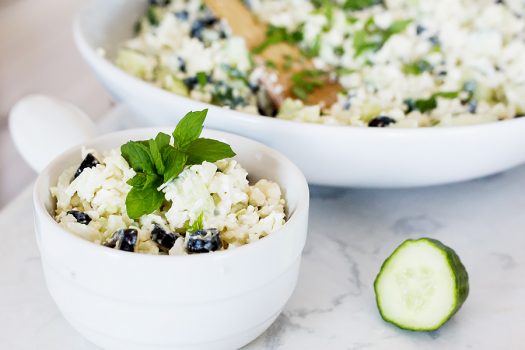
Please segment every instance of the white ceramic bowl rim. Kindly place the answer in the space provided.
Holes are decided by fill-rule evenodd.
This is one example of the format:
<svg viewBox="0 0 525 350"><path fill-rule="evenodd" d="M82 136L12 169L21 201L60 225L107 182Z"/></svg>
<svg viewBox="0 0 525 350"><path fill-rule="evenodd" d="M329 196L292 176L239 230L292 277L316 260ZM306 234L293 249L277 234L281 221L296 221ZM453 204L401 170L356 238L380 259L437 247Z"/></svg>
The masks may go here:
<svg viewBox="0 0 525 350"><path fill-rule="evenodd" d="M55 158L41 173L36 180L33 191L33 201L37 216L42 217L58 229L55 233L64 234L64 238L77 245L79 245L86 249L92 249L99 254L120 256L132 259L193 259L195 260L214 259L219 256L233 255L240 250L245 252L250 249L257 249L258 246L271 245L273 240L278 239L283 230L297 220L301 213L308 209L309 197L309 189L306 180L300 170L290 160L280 153L269 147L256 141L237 135L225 132L210 129L206 129L212 132L225 137L233 137L256 144L267 153L286 166L299 183L301 190L297 200L297 205L291 212L287 212L287 219L283 226L262 239L230 250L223 250L209 253L182 255L156 255L137 253L132 253L109 248L102 245L91 242L76 235L60 226L46 208L44 200L39 194L44 186L44 179L52 169L59 167L64 170L66 166L61 166L64 162L64 160L80 150L81 145L76 146L67 150ZM124 134L132 132L151 132L152 135L162 128L154 128L140 128L124 130L103 135L90 141L90 143L96 143ZM47 193L49 193L49 188L46 189ZM282 189L285 192L289 189Z"/></svg>
<svg viewBox="0 0 525 350"><path fill-rule="evenodd" d="M350 133L356 132L361 133L368 133L372 135L382 135L401 136L406 134L421 133L452 133L450 132L462 133L467 129L471 131L481 130L494 127L496 125L500 125L512 123L525 123L525 117L521 117L486 123L467 125L432 127L408 128L375 128L351 126L339 125L331 125L303 122L281 119L231 110L231 118L238 119L252 118L254 121L272 123L279 127L286 127L303 128L311 131L327 129L331 132ZM174 94L129 74L119 68L110 61L96 52L86 40L81 27L80 19L82 11L79 11L74 19L73 26L73 31L75 42L79 50L84 54L87 59L96 63L130 85L153 91L164 98L171 98ZM221 109L226 108L192 99L184 96L175 94L177 97L193 104L200 105L202 109L207 108L211 110ZM88 8L89 4L84 7Z"/></svg>

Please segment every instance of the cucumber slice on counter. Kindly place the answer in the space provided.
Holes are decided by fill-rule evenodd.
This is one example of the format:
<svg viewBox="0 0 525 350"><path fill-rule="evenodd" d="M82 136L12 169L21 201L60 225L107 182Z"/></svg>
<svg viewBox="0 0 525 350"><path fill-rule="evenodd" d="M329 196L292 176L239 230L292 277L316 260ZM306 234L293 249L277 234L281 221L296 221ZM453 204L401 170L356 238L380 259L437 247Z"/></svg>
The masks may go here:
<svg viewBox="0 0 525 350"><path fill-rule="evenodd" d="M423 238L416 240L409 239L403 242L384 262L374 284L377 305L382 318L400 328L415 331L432 331L438 329L457 312L467 297L469 291L468 274L455 251L436 240L428 238Z"/></svg>

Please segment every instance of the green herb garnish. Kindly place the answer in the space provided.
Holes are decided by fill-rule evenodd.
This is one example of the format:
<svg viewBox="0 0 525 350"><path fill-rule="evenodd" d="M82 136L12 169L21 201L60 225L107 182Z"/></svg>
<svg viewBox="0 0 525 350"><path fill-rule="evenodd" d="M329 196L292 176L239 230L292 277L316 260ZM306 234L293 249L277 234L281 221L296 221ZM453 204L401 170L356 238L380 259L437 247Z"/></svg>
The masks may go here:
<svg viewBox="0 0 525 350"><path fill-rule="evenodd" d="M324 85L328 74L326 71L314 69L306 69L299 72L293 74L291 78L293 84L291 90L294 95L299 99L306 100L309 94L313 92L316 89Z"/></svg>
<svg viewBox="0 0 525 350"><path fill-rule="evenodd" d="M149 6L146 13L146 17L149 23L153 26L158 26L160 22L158 16L155 6Z"/></svg>
<svg viewBox="0 0 525 350"><path fill-rule="evenodd" d="M433 110L437 107L437 98L439 97L449 99L457 98L459 96L459 92L456 91L452 92L438 92L433 94L430 98L426 99L416 99L418 100L411 99L404 100L407 107L407 113L410 113L412 111L417 110L423 113Z"/></svg>
<svg viewBox="0 0 525 350"><path fill-rule="evenodd" d="M155 139L140 141L130 141L121 146L121 154L128 163L135 171L136 175L127 182L132 188L126 198L126 207L128 215L131 219L137 219L143 215L149 214L160 208L164 202L164 195L158 188L164 184L174 179L189 165L200 164L205 161L212 162L235 156L235 154L229 145L213 139L199 138L202 131L205 118L207 114L207 109L201 111L189 112L178 124L172 134L174 142L171 146L171 136L160 132Z"/></svg>
<svg viewBox="0 0 525 350"><path fill-rule="evenodd" d="M204 214L203 210L191 225L188 220L187 225L185 225L186 232L190 234L192 234L196 232L196 231L203 230L204 228L203 220Z"/></svg>
<svg viewBox="0 0 525 350"><path fill-rule="evenodd" d="M199 71L201 72L197 72L196 77L198 83L201 88L202 88L206 85L208 81L207 75L205 72Z"/></svg>
<svg viewBox="0 0 525 350"><path fill-rule="evenodd" d="M422 74L424 72L429 72L433 70L433 66L427 61L423 59L420 59L415 61L411 63L405 64L403 67L403 71L405 74L418 75Z"/></svg>
<svg viewBox="0 0 525 350"><path fill-rule="evenodd" d="M387 41L394 35L404 31L413 20L400 20L393 22L391 26L385 29L379 28L375 23L372 17L366 22L364 29L355 32L354 36L353 45L355 52L354 56L357 57L367 51L379 51Z"/></svg>
<svg viewBox="0 0 525 350"><path fill-rule="evenodd" d="M383 5L385 1L381 0L347 0L343 2L342 7L345 10L351 10L353 11L360 10L376 5ZM328 0L311 0L311 3L315 6L313 7L319 8L340 3L342 1Z"/></svg>
<svg viewBox="0 0 525 350"><path fill-rule="evenodd" d="M270 60L266 60L265 62L265 66L268 68L273 69L277 69L277 66L274 61Z"/></svg>
<svg viewBox="0 0 525 350"><path fill-rule="evenodd" d="M360 10L377 5L382 5L384 4L383 0L346 0L343 5L343 9L348 10Z"/></svg>
<svg viewBox="0 0 525 350"><path fill-rule="evenodd" d="M308 58L311 58L319 56L320 51L321 47L321 36L319 33L315 38L312 45L306 49L302 50L303 55Z"/></svg>
<svg viewBox="0 0 525 350"><path fill-rule="evenodd" d="M268 28L265 41L251 51L256 54L262 53L268 47L276 44L286 42L284 43L297 44L303 40L303 34L300 29L290 32L284 27L278 27L270 25Z"/></svg>

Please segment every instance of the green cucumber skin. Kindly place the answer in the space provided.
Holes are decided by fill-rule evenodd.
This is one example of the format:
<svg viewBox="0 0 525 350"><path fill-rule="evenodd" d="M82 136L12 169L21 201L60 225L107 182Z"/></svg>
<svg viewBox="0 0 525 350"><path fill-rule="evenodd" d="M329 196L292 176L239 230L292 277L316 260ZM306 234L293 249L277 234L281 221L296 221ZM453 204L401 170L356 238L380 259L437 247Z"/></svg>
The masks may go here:
<svg viewBox="0 0 525 350"><path fill-rule="evenodd" d="M437 330L451 318L461 307L467 298L469 293L469 281L468 274L463 264L455 251L438 240L426 237L418 239L408 239L401 243L382 264L379 272L374 281L374 289L376 297L376 303L380 314L383 320L401 329L417 332L429 332ZM378 280L382 270L387 265L389 261L407 242L427 241L446 254L447 261L454 273L455 279L455 285L456 305L450 314L439 324L435 327L431 328L417 328L401 325L387 318L383 313L381 309L381 303L379 297L379 293L377 289Z"/></svg>

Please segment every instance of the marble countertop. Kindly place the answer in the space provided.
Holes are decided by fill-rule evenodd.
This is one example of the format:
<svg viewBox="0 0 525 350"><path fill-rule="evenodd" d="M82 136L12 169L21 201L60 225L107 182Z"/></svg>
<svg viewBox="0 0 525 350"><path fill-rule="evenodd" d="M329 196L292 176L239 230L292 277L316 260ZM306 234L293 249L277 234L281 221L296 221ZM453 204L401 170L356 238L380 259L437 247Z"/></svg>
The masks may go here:
<svg viewBox="0 0 525 350"><path fill-rule="evenodd" d="M336 188L312 187L309 233L298 285L294 294L282 314L272 326L245 349L487 349L523 349L525 345L525 245L525 166L502 174L465 183L429 188L401 190L357 190ZM33 231L31 193L29 187L0 213L0 318L0 349L97 349L72 329L61 316L46 290ZM415 333L400 330L382 321L376 309L373 288L373 281L383 261L397 245L406 239L424 236L436 238L455 249L469 272L471 292L462 309L442 329L429 333ZM100 128L110 130L123 121L116 117Z"/></svg>

